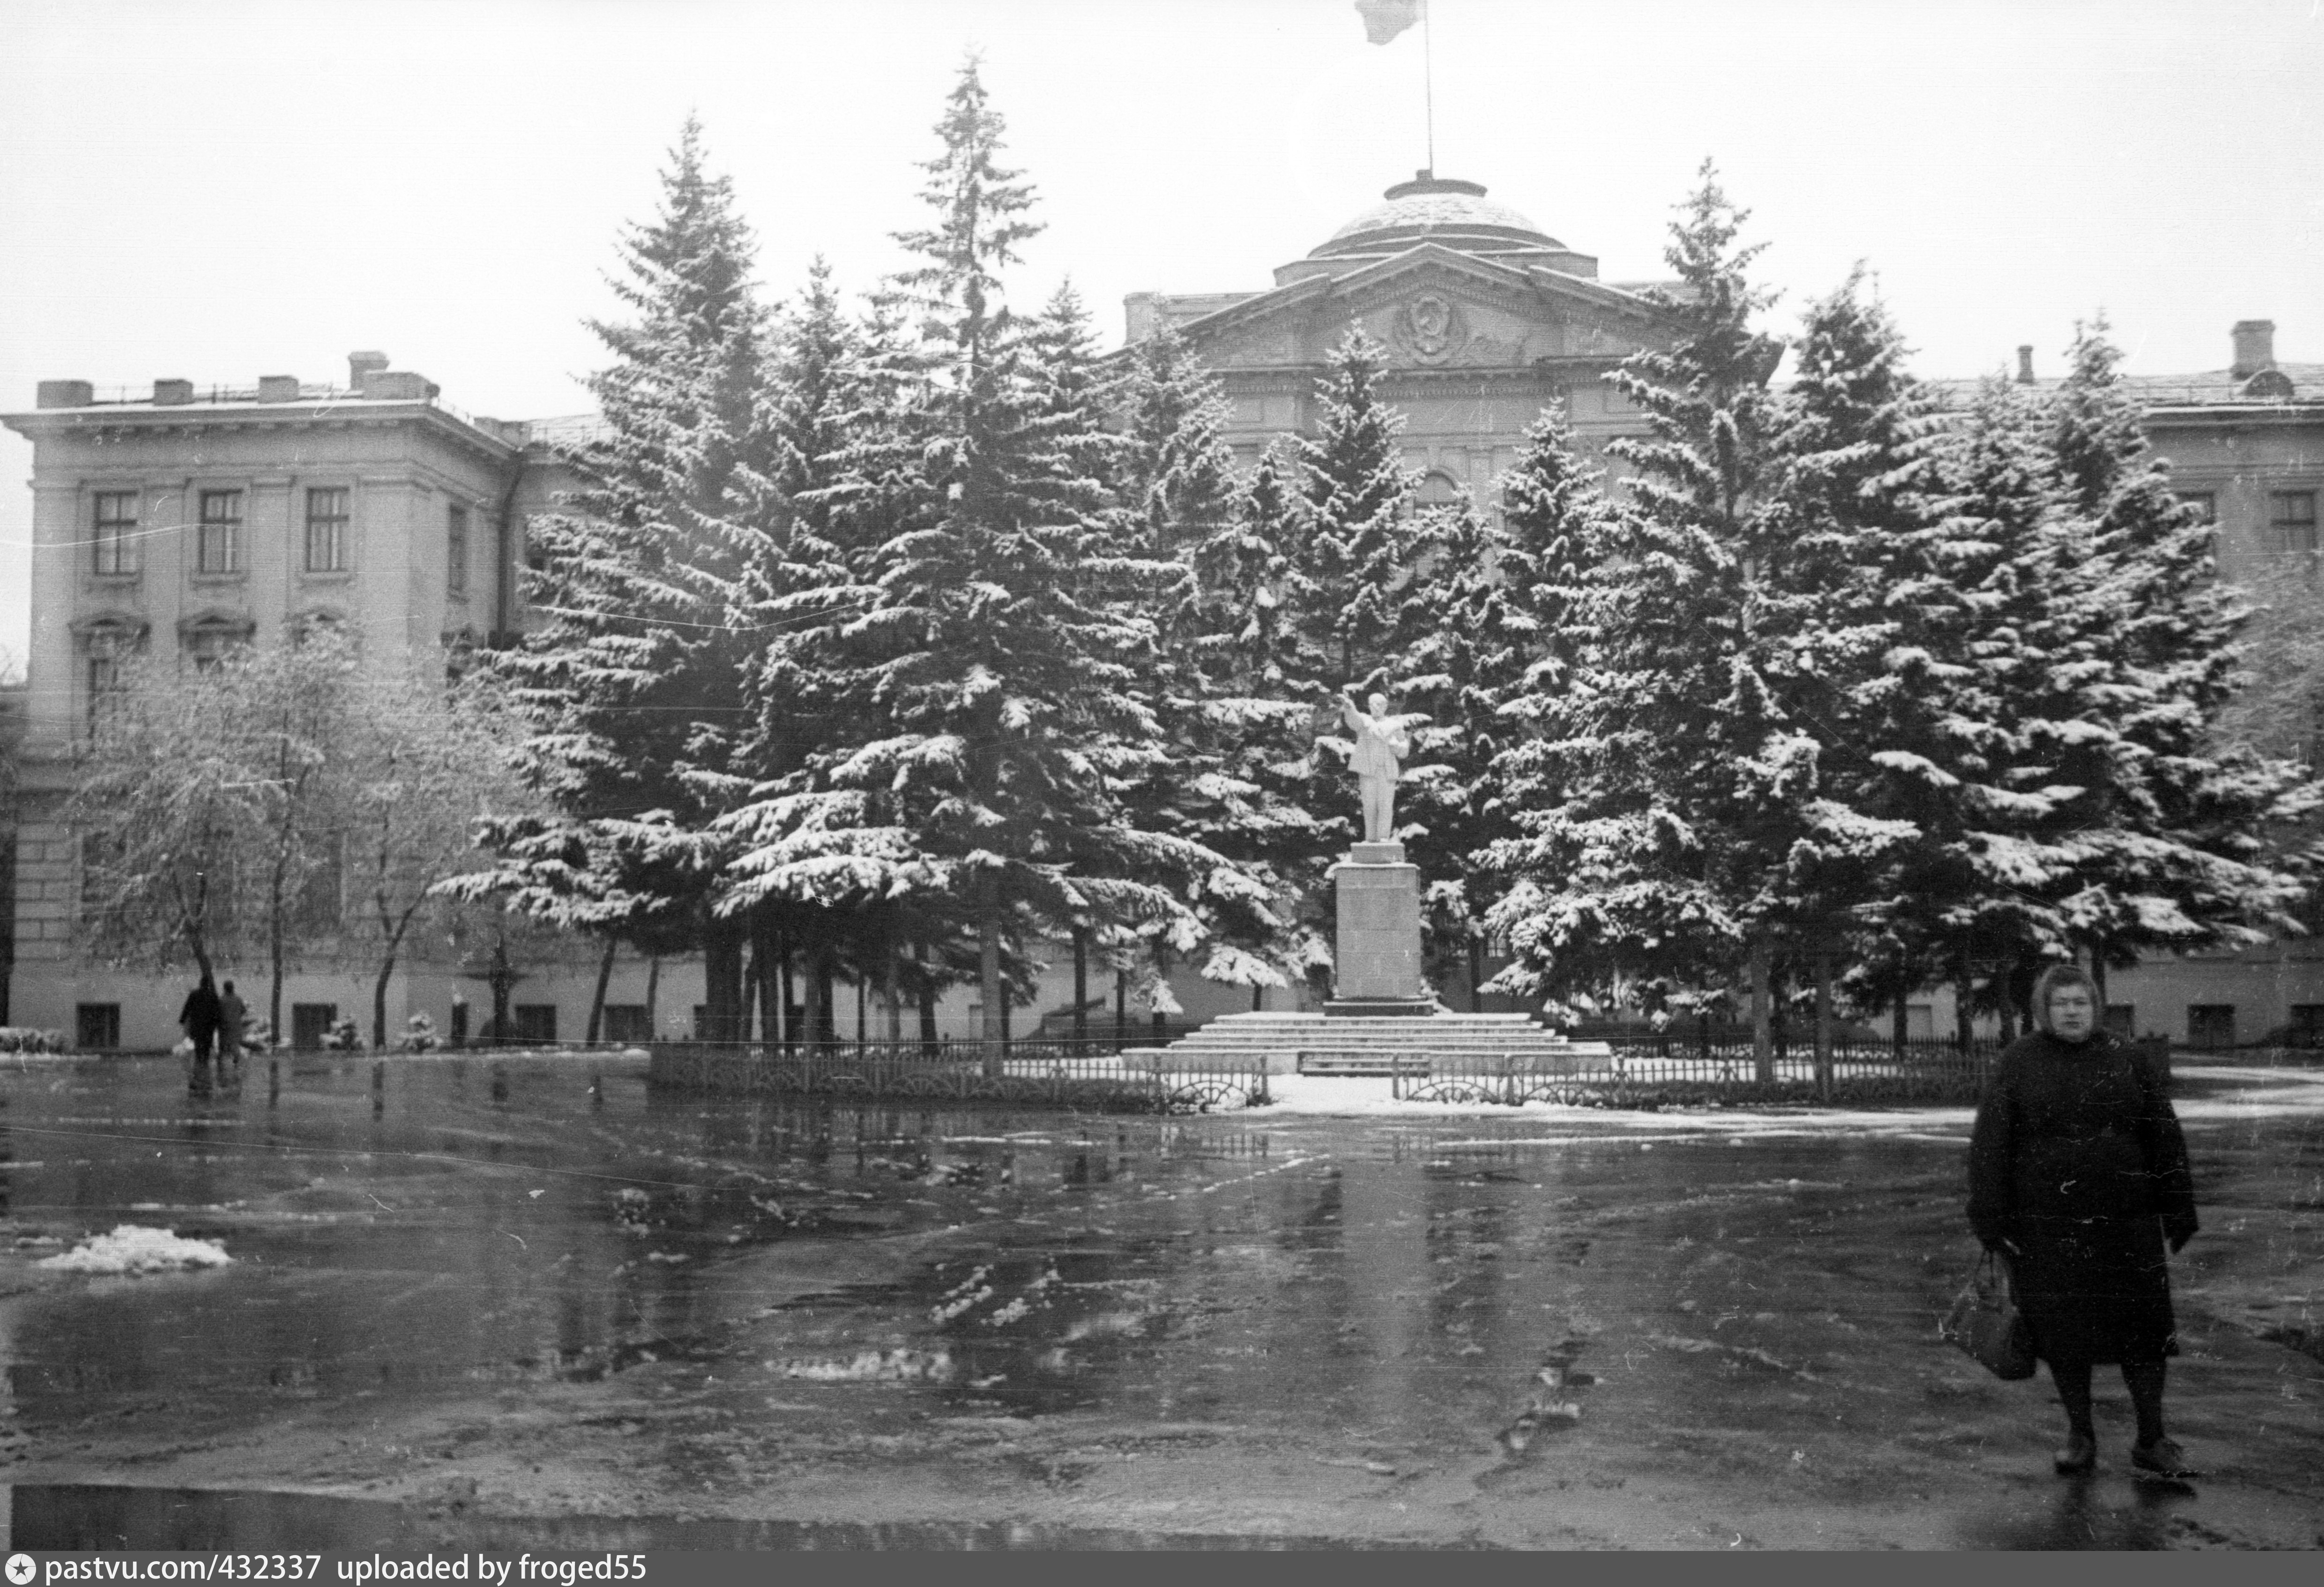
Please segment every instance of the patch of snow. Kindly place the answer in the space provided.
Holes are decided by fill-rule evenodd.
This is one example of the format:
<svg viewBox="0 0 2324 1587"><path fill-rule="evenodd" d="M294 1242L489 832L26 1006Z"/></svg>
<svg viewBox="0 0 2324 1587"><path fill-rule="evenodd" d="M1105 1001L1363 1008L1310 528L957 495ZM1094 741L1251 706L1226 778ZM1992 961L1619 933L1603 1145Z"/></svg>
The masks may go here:
<svg viewBox="0 0 2324 1587"><path fill-rule="evenodd" d="M787 1378L820 1381L950 1381L956 1370L949 1352L898 1349L887 1352L865 1351L850 1357L803 1358L783 1361L779 1369Z"/></svg>
<svg viewBox="0 0 2324 1587"><path fill-rule="evenodd" d="M178 1237L170 1230L124 1223L106 1234L94 1236L69 1250L34 1264L43 1269L94 1274L138 1276L191 1268L222 1266L235 1261L218 1242Z"/></svg>

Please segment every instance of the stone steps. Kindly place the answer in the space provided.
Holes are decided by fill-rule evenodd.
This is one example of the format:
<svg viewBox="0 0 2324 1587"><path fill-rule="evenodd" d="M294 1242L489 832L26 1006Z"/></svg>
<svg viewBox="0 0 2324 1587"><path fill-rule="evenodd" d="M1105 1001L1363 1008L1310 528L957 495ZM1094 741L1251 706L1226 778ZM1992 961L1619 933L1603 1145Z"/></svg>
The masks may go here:
<svg viewBox="0 0 2324 1587"><path fill-rule="evenodd" d="M1164 1072L1215 1066L1263 1067L1266 1073L1347 1075L1426 1075L1441 1065L1496 1071L1574 1073L1607 1066L1612 1053L1604 1043L1563 1040L1525 1015L1443 1012L1426 1017L1368 1019L1332 1018L1318 1014L1262 1013L1223 1016L1167 1047L1138 1054L1136 1061Z"/></svg>

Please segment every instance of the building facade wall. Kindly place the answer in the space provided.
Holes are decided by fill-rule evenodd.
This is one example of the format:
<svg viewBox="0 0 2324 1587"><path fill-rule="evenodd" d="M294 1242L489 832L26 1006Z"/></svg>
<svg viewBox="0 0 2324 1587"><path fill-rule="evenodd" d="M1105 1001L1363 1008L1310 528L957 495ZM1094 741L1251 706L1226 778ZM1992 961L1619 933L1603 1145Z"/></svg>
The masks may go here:
<svg viewBox="0 0 2324 1587"><path fill-rule="evenodd" d="M78 840L58 817L74 785L73 755L87 734L98 666L118 654L165 666L195 666L220 644L279 642L302 622L332 620L357 635L361 655L385 667L462 640L488 640L505 586L498 518L528 468L524 432L443 408L420 376L356 368L348 389L319 389L275 381L191 401L182 382L156 382L153 400L97 401L81 382L43 383L41 406L4 420L34 441L32 627L14 845L14 958L9 1012L15 1023L74 1033L82 1006L116 1008L120 1045L136 1049L173 1044L182 978L103 968L79 961L73 942L81 885ZM329 1003L369 1030L372 974L343 943L326 937L304 942L284 1002ZM463 965L443 945L420 943L390 988L390 1030L423 1008L445 1029ZM577 979L584 1021L595 971L549 954L540 968L566 1003ZM213 519L234 518L232 555L212 524L213 566L203 566L205 495ZM222 965L263 1010L265 966ZM109 521L134 520L129 537L101 547L99 501ZM452 577L454 509L466 514L462 577Z"/></svg>

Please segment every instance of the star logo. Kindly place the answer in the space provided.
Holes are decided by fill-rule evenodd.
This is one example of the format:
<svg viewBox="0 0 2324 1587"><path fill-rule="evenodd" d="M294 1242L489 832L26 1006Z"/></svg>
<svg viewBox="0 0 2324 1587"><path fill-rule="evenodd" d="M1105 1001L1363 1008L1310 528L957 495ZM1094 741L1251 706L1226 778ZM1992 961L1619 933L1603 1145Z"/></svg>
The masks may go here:
<svg viewBox="0 0 2324 1587"><path fill-rule="evenodd" d="M7 1581L14 1587L24 1587L35 1578L38 1569L37 1564L28 1554L13 1553L6 1561L5 1571Z"/></svg>

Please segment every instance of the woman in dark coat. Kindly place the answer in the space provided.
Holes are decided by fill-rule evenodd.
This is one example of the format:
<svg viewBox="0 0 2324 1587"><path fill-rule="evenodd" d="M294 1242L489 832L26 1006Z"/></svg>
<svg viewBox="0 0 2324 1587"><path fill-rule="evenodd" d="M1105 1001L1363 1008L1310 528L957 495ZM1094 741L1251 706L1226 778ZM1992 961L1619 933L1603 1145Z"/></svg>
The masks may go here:
<svg viewBox="0 0 2324 1587"><path fill-rule="evenodd" d="M2196 1475L2163 1426L2165 1357L2178 1352L2163 1241L2175 1254L2198 1229L2184 1140L2156 1065L2098 1029L2096 985L2082 969L2061 964L2045 972L2035 985L2033 1008L2041 1029L2006 1047L1981 1101L1970 1144L1969 1218L1979 1241L2006 1256L2017 1300L2067 1413L2070 1436L2054 1460L2061 1473L2087 1472L2097 1459L2090 1409L2093 1364L2119 1363L2139 1426L2131 1459L2136 1473L2170 1479Z"/></svg>
<svg viewBox="0 0 2324 1587"><path fill-rule="evenodd" d="M193 1045L193 1060L198 1066L208 1062L223 1022L223 1006L210 973L204 971L196 988L191 992L182 1006L179 1020Z"/></svg>

